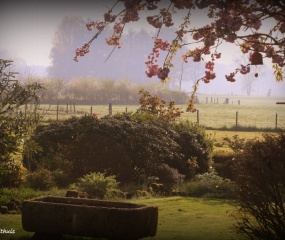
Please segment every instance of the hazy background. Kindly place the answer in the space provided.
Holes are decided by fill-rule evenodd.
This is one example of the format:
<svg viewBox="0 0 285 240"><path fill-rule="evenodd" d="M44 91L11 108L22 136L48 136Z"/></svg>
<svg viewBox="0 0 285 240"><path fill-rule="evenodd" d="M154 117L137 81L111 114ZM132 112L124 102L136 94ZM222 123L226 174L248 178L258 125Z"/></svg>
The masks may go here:
<svg viewBox="0 0 285 240"><path fill-rule="evenodd" d="M140 21L130 25L122 39L123 45L121 49L117 49L106 63L103 62L113 49L105 44L105 37L110 36L108 30L93 43L90 54L83 58L79 58L79 63L74 62L75 49L81 46L92 37L95 32L89 32L85 27L87 20L100 20L105 12L112 6L112 1L59 1L27 0L1 0L0 5L0 58L15 60L15 69L23 75L31 74L56 78L61 78L68 81L76 77L94 77L120 79L125 78L135 83L158 82L158 78L148 79L144 72L146 68L144 62L152 49L152 37L155 33L155 29L151 28L145 21ZM230 94L248 95L245 81L252 81L250 95L266 95L271 88L271 95L285 96L285 83L276 83L270 62L266 60L264 66L258 66L259 78L254 78L251 74L246 77L238 75L236 83L226 82L225 75L230 73L241 63L248 63L247 57L241 53L238 47L225 44L222 51L222 59L216 62L215 70L217 77L209 84L200 83L199 93ZM196 79L203 76L204 68L203 63L196 63L183 64L179 55L174 61L175 67L172 71L169 86L174 89L179 89L179 83L182 79L181 89L187 92L192 92L191 86ZM191 24L197 27L207 23L207 18L203 16L203 12L195 12ZM170 40L175 29L167 29L161 33L162 37ZM181 13L175 17L177 24L184 13ZM147 15L143 13L140 19L144 19ZM256 72L254 66L252 73Z"/></svg>

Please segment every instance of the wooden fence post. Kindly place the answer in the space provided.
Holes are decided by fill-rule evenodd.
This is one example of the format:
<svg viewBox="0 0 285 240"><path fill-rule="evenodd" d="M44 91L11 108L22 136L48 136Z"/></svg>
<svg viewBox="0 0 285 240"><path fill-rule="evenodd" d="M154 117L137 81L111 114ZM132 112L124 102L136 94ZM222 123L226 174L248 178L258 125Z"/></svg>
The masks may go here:
<svg viewBox="0 0 285 240"><path fill-rule="evenodd" d="M56 115L56 119L58 122L59 110L59 102L57 105L57 111L56 109L57 113Z"/></svg>
<svg viewBox="0 0 285 240"><path fill-rule="evenodd" d="M275 127L277 130L278 122L278 114L276 112L275 119Z"/></svg>
<svg viewBox="0 0 285 240"><path fill-rule="evenodd" d="M197 110L197 123L199 126L199 110Z"/></svg>
<svg viewBox="0 0 285 240"><path fill-rule="evenodd" d="M92 115L92 110L93 110L91 105L90 112L91 117Z"/></svg>
<svg viewBox="0 0 285 240"><path fill-rule="evenodd" d="M236 111L236 127L238 127L238 111Z"/></svg>
<svg viewBox="0 0 285 240"><path fill-rule="evenodd" d="M112 116L112 103L109 103L109 116Z"/></svg>
<svg viewBox="0 0 285 240"><path fill-rule="evenodd" d="M75 103L73 103L73 107L74 113L76 112L75 107Z"/></svg>

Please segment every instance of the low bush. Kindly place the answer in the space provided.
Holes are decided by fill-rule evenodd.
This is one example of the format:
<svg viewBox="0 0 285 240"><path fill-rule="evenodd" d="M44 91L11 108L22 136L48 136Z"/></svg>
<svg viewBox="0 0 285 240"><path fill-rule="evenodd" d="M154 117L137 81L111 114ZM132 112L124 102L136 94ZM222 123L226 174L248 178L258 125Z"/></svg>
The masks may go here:
<svg viewBox="0 0 285 240"><path fill-rule="evenodd" d="M0 159L0 187L18 187L24 180L26 173L26 169L20 164L15 162L17 161L10 159L6 161L1 161L1 157Z"/></svg>
<svg viewBox="0 0 285 240"><path fill-rule="evenodd" d="M213 155L213 166L218 175L222 177L223 178L225 178L233 180L234 178L233 168L234 162L234 156L233 152L229 151L225 151L219 150L221 151L216 151Z"/></svg>
<svg viewBox="0 0 285 240"><path fill-rule="evenodd" d="M172 161L171 163L167 162L171 167L178 169L180 173L186 176L186 179L191 179L197 174L201 174L209 171L212 164L213 140L208 137L204 128L198 125L185 121L179 123L172 126L178 136L176 141L179 145L180 149L180 153L182 154L182 158L178 159L174 162ZM195 161L196 167L192 166L193 160Z"/></svg>
<svg viewBox="0 0 285 240"><path fill-rule="evenodd" d="M102 199L105 198L110 198L112 194L113 190L117 188L119 183L116 180L114 175L108 176L106 176L106 173L94 172L93 173L87 174L82 177L78 179L77 186L78 186L80 190L85 192L91 197Z"/></svg>
<svg viewBox="0 0 285 240"><path fill-rule="evenodd" d="M195 178L187 182L183 183L180 187L180 192L188 196L201 197L224 198L234 198L234 194L235 186L233 182L232 182L228 179L224 179L219 176L215 173L214 172L210 172L210 173L199 174L195 176Z"/></svg>
<svg viewBox="0 0 285 240"><path fill-rule="evenodd" d="M40 168L35 171L27 175L26 180L26 185L34 189L41 190L48 190L55 186L54 176L53 176L52 172L48 170L43 168Z"/></svg>
<svg viewBox="0 0 285 240"><path fill-rule="evenodd" d="M157 167L157 168L153 174L154 175L159 179L158 181L164 185L165 189L165 191L170 193L174 187L178 185L183 182L185 176L179 173L177 169L171 168L169 165L165 164L161 164L161 165Z"/></svg>
<svg viewBox="0 0 285 240"><path fill-rule="evenodd" d="M62 170L58 169L54 171L53 170L52 174L54 178L54 180L56 184L56 186L63 188L68 186L70 184L68 176L68 174Z"/></svg>
<svg viewBox="0 0 285 240"><path fill-rule="evenodd" d="M235 153L235 181L237 185L237 202L239 206L238 212L235 215L237 221L236 230L250 239L255 240L269 240L267 239L278 240L285 239L285 209L284 211L285 202L285 134L281 133L279 134L264 134L262 139L246 140L235 137L230 144Z"/></svg>
<svg viewBox="0 0 285 240"><path fill-rule="evenodd" d="M141 193L146 191L149 192L149 196L151 196L151 192L149 190L147 186L147 184L137 184L133 182L132 183L124 184L120 184L119 188L120 188L121 191L125 193L125 198L128 199L137 198L135 197L140 197Z"/></svg>

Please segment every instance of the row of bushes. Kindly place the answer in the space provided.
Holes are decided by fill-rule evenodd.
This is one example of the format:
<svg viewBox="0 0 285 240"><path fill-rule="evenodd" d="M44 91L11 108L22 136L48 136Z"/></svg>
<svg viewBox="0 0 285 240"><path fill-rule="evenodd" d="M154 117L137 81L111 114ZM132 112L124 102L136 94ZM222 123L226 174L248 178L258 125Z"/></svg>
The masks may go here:
<svg viewBox="0 0 285 240"><path fill-rule="evenodd" d="M134 182L140 184L144 183L149 177L154 176L159 178L161 183L165 184L170 188L174 185L180 183L184 178L187 180L192 178L198 173L208 172L211 165L211 156L213 145L212 141L207 138L204 129L194 124L183 122L176 124L165 121L150 114L144 113L137 114L129 113L125 113L108 117L98 118L90 116L86 116L79 118L74 117L62 122L51 123L47 126L39 126L36 130L34 135L31 139L37 146L37 151L29 155L24 157L24 165L31 173L39 168L44 168L55 173L55 179L58 186L65 187L79 178L91 172L105 172L109 175L115 175L118 181L125 184L126 183Z"/></svg>
<svg viewBox="0 0 285 240"><path fill-rule="evenodd" d="M134 184L122 185L117 181L115 176L108 176L104 173L90 173L78 179L76 183L70 185L69 188L62 189L58 189L55 184L52 172L44 169L40 169L28 175L24 184L18 188L0 188L0 204L8 202L12 199L17 199L21 204L24 200L46 195L65 196L67 189L71 190L75 190L79 192L85 192L89 198L106 199L131 198L138 198L142 197L147 198L157 196L164 196L177 195L197 197L234 198L234 184L228 180L224 180L215 173L208 173L200 174L193 179L182 183L170 192L167 192L163 185L159 184L156 185L164 187L159 190L154 188L155 184L147 185L136 185Z"/></svg>

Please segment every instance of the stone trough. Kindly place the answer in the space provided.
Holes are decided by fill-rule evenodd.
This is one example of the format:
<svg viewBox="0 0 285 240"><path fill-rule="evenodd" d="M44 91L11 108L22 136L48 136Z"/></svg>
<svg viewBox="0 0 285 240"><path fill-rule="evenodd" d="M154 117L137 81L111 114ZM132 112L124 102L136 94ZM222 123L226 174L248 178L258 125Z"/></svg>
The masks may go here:
<svg viewBox="0 0 285 240"><path fill-rule="evenodd" d="M158 211L157 207L121 202L104 201L100 200L63 197L58 197L48 196L46 197L36 198L29 200L23 202L22 209L22 225L23 229L30 232L34 232L39 235L72 235L98 238L121 239L142 239L140 238L155 236L157 231Z"/></svg>

